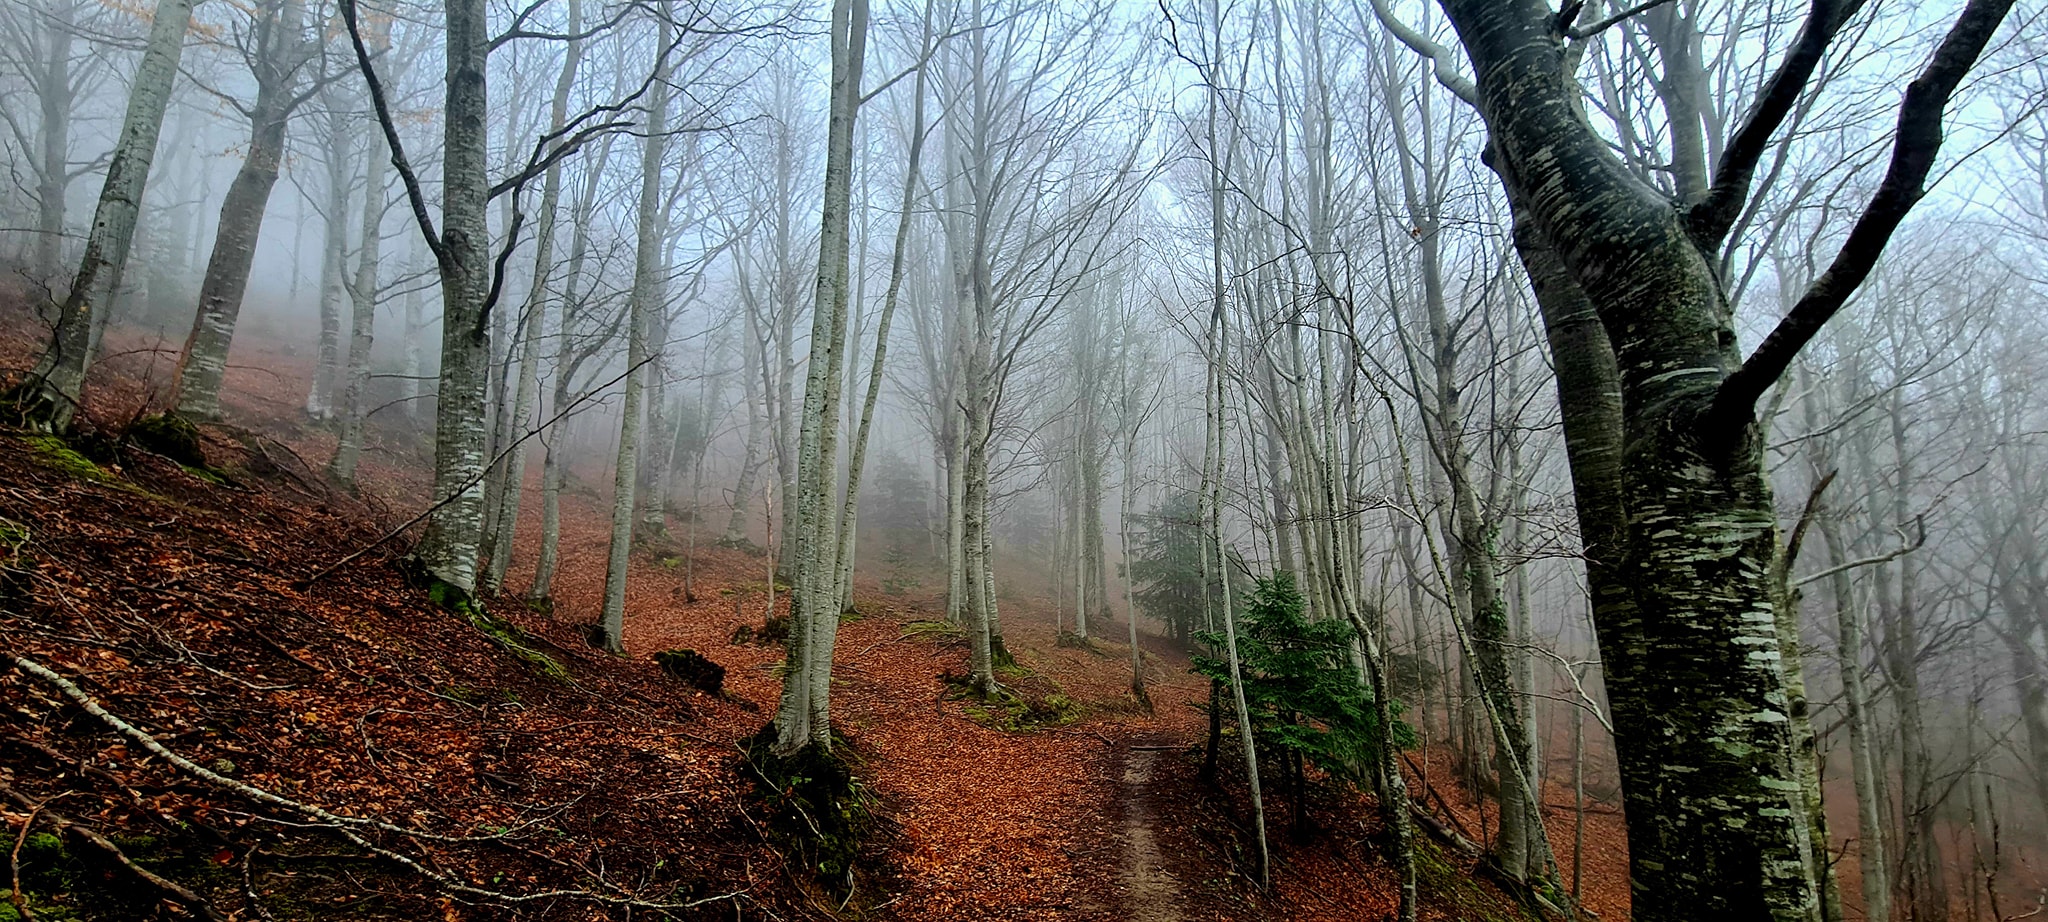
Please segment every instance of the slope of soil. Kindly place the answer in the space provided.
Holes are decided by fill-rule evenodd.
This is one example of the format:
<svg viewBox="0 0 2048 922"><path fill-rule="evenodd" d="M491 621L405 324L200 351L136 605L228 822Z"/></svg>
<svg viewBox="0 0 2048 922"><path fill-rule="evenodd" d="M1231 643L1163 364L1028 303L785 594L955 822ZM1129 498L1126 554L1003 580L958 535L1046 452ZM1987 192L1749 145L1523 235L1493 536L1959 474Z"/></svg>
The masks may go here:
<svg viewBox="0 0 2048 922"><path fill-rule="evenodd" d="M1317 794L1314 834L1297 846L1277 826L1274 887L1251 886L1240 786L1225 775L1223 794L1197 780L1206 687L1171 646L1145 638L1150 713L1128 699L1128 649L1118 642L1059 645L1045 599L1003 596L1006 641L1020 664L1002 679L1038 709L1026 714L957 699L942 677L965 671L965 643L938 626L940 599L886 594L864 575L855 583L859 615L842 624L833 689L835 715L885 820L854 893L832 895L775 851L740 761L738 746L771 716L779 689L780 645L737 641L777 603L765 558L686 539L689 522L671 520L675 541L634 554L624 659L586 650L578 626L597 617L609 514L606 470L582 470L563 502L562 560L551 618L520 606L538 546L538 465L532 465L506 593L479 619L435 608L406 579L403 536L326 575L331 564L383 536L424 504L426 454L421 432L395 415L371 428L360 499L335 490L320 473L333 437L300 419L308 359L262 340L238 344L228 373L227 423L204 429L210 471L189 469L128 445L95 468L18 433L0 433L0 645L49 669L216 780L149 753L46 680L18 670L0 679L0 818L25 846L26 890L47 918L201 918L71 838L50 835L57 814L103 832L137 864L187 886L225 917L374 919L801 918L1142 920L1380 918L1393 910L1392 877L1374 847L1371 803L1360 795ZM91 426L104 443L157 398L168 369L157 345L113 331L114 352L87 392ZM1438 918L1510 918L1499 895L1471 881L1466 859L1434 863ZM692 691L652 666L656 651L695 649L727 668L723 697ZM292 807L258 803L220 780L253 786L349 820L321 822ZM0 366L23 367L33 344L0 336Z"/></svg>

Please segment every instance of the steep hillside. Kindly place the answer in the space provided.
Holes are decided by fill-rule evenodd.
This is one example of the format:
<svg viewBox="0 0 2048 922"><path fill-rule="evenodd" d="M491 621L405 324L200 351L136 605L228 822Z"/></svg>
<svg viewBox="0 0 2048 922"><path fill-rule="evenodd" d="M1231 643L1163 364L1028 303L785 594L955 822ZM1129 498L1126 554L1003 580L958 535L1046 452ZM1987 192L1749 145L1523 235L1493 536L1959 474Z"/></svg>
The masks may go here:
<svg viewBox="0 0 2048 922"><path fill-rule="evenodd" d="M1392 912L1393 883L1356 794L1320 798L1298 843L1279 827L1274 887L1250 885L1241 805L1196 781L1206 688L1177 649L1147 638L1151 713L1129 701L1126 647L1060 645L1046 604L1022 584L1005 597L1006 634L1019 666L1006 677L1031 706L1002 710L955 699L943 676L964 671L965 644L941 622L943 603L929 592L889 595L863 576L857 594L861 615L842 626L834 707L878 819L850 894L790 852L740 750L773 709L781 647L735 636L763 621L766 560L700 542L691 601L672 557L635 556L625 659L589 651L578 623L595 617L607 523L600 491L579 488L566 500L558 609L548 617L518 605L538 529L521 530L508 597L469 614L438 608L408 581L404 536L378 544L421 506L423 458L401 427L374 433L363 499L332 489L319 471L332 438L295 418L297 358L263 344L237 352L226 423L202 429L203 466L177 462L130 437L162 366L138 340L89 393L94 424L79 448L19 431L0 432L0 634L9 658L0 685L0 795L28 912L37 918L434 919L742 918L1031 919L1361 919ZM1471 860L1434 843L1427 848L1427 918L1521 918L1513 903L1471 876ZM653 653L695 648L725 668L722 694L706 693L660 671Z"/></svg>

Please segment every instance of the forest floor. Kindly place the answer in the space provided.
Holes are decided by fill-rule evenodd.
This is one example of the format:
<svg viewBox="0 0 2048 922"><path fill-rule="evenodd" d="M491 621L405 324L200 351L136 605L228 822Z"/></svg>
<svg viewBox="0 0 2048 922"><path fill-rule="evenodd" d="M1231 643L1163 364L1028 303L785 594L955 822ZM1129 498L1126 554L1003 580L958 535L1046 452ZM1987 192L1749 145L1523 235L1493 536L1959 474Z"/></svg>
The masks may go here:
<svg viewBox="0 0 2048 922"><path fill-rule="evenodd" d="M551 615L520 604L539 541L537 515L521 522L507 591L472 618L435 608L407 579L403 537L328 572L423 507L427 455L416 427L373 426L356 497L333 487L320 471L334 440L300 411L310 360L262 339L238 343L228 374L224 423L204 428L205 467L178 463L119 438L165 392L171 362L161 343L118 331L87 395L89 459L22 432L0 432L0 647L72 685L0 661L0 847L18 846L24 891L37 918L595 919L636 917L1112 920L1369 919L1390 916L1396 895L1366 795L1312 790L1304 826L1275 803L1273 885L1254 887L1243 789L1226 764L1220 788L1200 780L1206 687L1174 644L1144 636L1149 711L1130 698L1129 647L1100 637L1084 648L1059 643L1051 605L1018 582L1002 598L1005 638L1019 665L1002 678L1032 709L994 708L953 696L943 676L965 672L966 648L934 592L887 593L865 572L856 580L856 616L841 626L833 685L835 719L880 818L850 895L784 857L740 749L774 711L781 646L736 639L740 626L761 627L770 585L766 558L686 538L633 556L624 659L586 649L579 626L597 615L609 514L605 472L579 469L563 499L562 558ZM1425 919L1525 919L1462 853L1424 838ZM1585 903L1605 920L1627 917L1619 817L1594 814ZM723 694L706 694L660 672L651 655L694 648L726 668ZM0 336L0 368L24 368L35 345L11 319ZM1447 826L1484 829L1476 809L1453 792L1437 797ZM92 839L187 890L144 884ZM1569 834L1569 812L1552 811L1553 839Z"/></svg>

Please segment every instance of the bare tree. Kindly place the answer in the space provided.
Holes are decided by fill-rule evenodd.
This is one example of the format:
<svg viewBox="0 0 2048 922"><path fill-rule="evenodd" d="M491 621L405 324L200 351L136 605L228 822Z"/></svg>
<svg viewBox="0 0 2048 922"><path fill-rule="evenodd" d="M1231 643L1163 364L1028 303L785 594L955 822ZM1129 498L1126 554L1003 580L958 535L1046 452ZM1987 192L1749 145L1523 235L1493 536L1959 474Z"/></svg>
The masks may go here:
<svg viewBox="0 0 2048 922"><path fill-rule="evenodd" d="M134 78L119 140L112 154L80 266L70 290L62 302L52 337L22 394L24 416L37 425L56 431L69 431L81 399L84 380L92 358L92 327L110 307L124 272L155 150L191 17L193 0L164 0L157 6L147 43Z"/></svg>
<svg viewBox="0 0 2048 922"><path fill-rule="evenodd" d="M244 163L223 200L213 252L202 280L196 317L179 361L172 401L179 415L203 420L220 416L219 390L253 262L264 214L277 179L289 121L295 110L318 90L300 91L297 76L320 47L306 38L304 0L268 0L259 7L251 23L246 54L258 91L253 104L245 107L230 100L251 122L251 136Z"/></svg>
<svg viewBox="0 0 2048 922"><path fill-rule="evenodd" d="M1576 5L1560 16L1545 4L1448 1L1443 4L1477 77L1459 77L1447 52L1374 5L1396 37L1433 59L1438 75L1477 108L1489 129L1490 158L1514 209L1518 243L1543 307L1555 364L1628 806L1636 917L1655 920L1748 916L1804 920L1819 912L1817 864L1801 796L1767 563L1777 546L1775 519L1753 412L1756 402L1867 275L1890 235L1921 195L1941 143L1943 108L2010 9L2002 0L1969 3L1905 94L1888 174L1832 263L1749 359L1741 360L1716 255L1739 219L1761 160L1828 46L1859 3L1818 1L1781 65L1701 186L1680 189L1675 200L1634 177L1589 122L1560 44L1591 37L1603 23L1581 28ZM1675 686L1691 689L1680 697L1658 691Z"/></svg>

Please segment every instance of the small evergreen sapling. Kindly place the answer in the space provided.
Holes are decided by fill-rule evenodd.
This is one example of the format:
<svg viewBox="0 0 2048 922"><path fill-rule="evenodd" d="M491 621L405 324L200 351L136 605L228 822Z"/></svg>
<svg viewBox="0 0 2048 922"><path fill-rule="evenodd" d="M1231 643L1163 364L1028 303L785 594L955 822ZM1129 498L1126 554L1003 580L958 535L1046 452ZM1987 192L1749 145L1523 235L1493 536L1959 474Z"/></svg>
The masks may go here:
<svg viewBox="0 0 2048 922"><path fill-rule="evenodd" d="M1289 572L1257 579L1240 608L1238 647L1246 701L1260 753L1277 762L1295 806L1294 833L1306 835L1306 768L1311 765L1347 784L1367 780L1386 737L1378 724L1370 689L1363 683L1356 659L1356 633L1349 623L1334 619L1311 621L1306 617L1304 600ZM1194 671L1227 689L1229 665L1210 655L1193 656ZM1393 743L1403 749L1413 745L1413 732L1405 723L1395 723ZM1222 648L1222 633L1204 631L1195 635L1213 650Z"/></svg>

